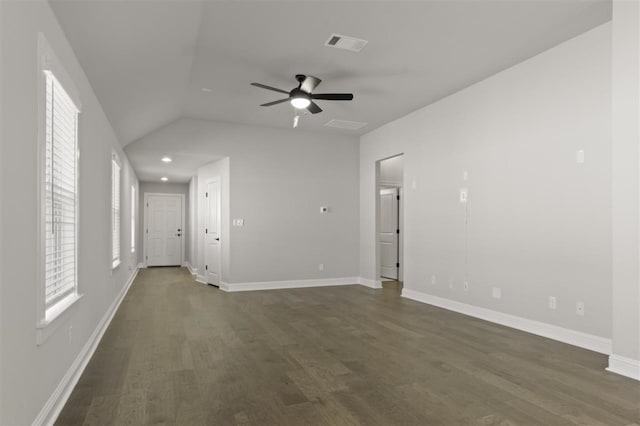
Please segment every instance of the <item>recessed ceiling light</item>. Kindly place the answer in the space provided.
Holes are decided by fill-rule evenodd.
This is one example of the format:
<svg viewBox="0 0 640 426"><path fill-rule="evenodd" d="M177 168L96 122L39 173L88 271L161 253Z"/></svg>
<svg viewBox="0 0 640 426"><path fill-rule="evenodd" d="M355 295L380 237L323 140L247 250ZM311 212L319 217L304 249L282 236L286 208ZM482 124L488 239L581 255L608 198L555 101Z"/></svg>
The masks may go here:
<svg viewBox="0 0 640 426"><path fill-rule="evenodd" d="M170 157L166 156L165 156L161 158L161 162L162 161L166 163L168 163L172 162L172 159Z"/></svg>
<svg viewBox="0 0 640 426"><path fill-rule="evenodd" d="M207 92L212 92L212 89L204 87L200 89L202 90L200 91L204 92L209 93Z"/></svg>
<svg viewBox="0 0 640 426"><path fill-rule="evenodd" d="M161 181L168 181L168 177L161 177Z"/></svg>

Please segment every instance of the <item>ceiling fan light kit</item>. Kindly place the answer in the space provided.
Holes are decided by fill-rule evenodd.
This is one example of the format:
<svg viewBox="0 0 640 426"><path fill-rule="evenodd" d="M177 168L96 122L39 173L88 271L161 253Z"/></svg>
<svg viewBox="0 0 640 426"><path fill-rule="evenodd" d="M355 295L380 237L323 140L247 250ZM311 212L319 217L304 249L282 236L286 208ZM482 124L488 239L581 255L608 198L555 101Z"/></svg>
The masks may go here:
<svg viewBox="0 0 640 426"><path fill-rule="evenodd" d="M295 76L299 86L288 92L284 90L258 83L251 83L253 86L289 95L290 97L262 104L261 106L271 106L289 101L294 108L299 109L303 109L315 115L323 110L312 100L348 101L353 100L353 94L347 93L313 94L313 90L320 84L321 80L313 76L299 74Z"/></svg>
<svg viewBox="0 0 640 426"><path fill-rule="evenodd" d="M300 93L295 95L290 98L290 102L292 106L298 109L305 109L310 106L311 102L311 101L307 95L303 92L298 89Z"/></svg>

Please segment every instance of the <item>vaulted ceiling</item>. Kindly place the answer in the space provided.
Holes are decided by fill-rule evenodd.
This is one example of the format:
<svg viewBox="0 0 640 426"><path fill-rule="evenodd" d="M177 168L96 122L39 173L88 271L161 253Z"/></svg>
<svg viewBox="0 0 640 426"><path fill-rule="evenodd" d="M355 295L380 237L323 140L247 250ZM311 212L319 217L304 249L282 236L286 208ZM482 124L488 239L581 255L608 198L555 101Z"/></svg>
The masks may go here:
<svg viewBox="0 0 640 426"><path fill-rule="evenodd" d="M258 82L288 90L295 86L294 74L310 73L322 79L318 92L352 92L356 96L352 102L318 102L324 110L321 114L302 116L300 127L306 130L362 134L509 67L610 19L611 3L606 0L558 1L523 0L501 1L241 1L143 0L105 1L49 0L103 107L122 143L126 145L181 117L289 128L294 114L288 102L267 108L258 105L279 98L280 94L252 87L249 83ZM370 43L359 53L329 48L323 45L333 32L365 39ZM331 118L369 123L358 131L332 129L324 126Z"/></svg>

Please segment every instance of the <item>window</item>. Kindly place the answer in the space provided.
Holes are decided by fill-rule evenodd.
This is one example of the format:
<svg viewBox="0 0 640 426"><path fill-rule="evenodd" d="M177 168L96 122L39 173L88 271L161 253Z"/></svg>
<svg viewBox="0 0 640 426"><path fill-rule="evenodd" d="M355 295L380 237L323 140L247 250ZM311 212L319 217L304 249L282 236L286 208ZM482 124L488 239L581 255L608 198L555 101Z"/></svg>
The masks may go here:
<svg viewBox="0 0 640 426"><path fill-rule="evenodd" d="M135 216L136 208L136 191L135 186L132 185L131 188L131 253L135 253L136 244L135 243L136 238L135 227L135 222L136 214Z"/></svg>
<svg viewBox="0 0 640 426"><path fill-rule="evenodd" d="M120 263L120 186L120 166L115 155L113 155L112 162L112 212L111 210L112 218L112 268L116 268Z"/></svg>
<svg viewBox="0 0 640 426"><path fill-rule="evenodd" d="M78 186L77 182L78 168L78 118L79 110L51 71L45 71L45 91L44 176L42 200L44 204L42 210L44 225L44 268L45 294L44 298L45 320L50 320L65 303L61 303L77 295L77 274Z"/></svg>

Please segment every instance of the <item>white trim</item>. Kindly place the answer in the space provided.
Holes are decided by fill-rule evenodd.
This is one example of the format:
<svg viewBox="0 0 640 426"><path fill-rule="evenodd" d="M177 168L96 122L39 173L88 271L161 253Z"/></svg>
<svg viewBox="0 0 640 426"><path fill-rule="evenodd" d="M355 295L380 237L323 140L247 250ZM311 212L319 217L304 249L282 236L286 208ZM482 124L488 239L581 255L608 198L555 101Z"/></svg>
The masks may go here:
<svg viewBox="0 0 640 426"><path fill-rule="evenodd" d="M69 318L72 306L84 296L82 294L74 293L63 299L51 309L52 311L50 318L43 318L36 326L36 344L39 346L45 343L68 318Z"/></svg>
<svg viewBox="0 0 640 426"><path fill-rule="evenodd" d="M206 279L203 275L197 274L196 275L195 281L202 284L207 284Z"/></svg>
<svg viewBox="0 0 640 426"><path fill-rule="evenodd" d="M185 214L186 210L185 201L185 194L177 193L164 193L144 192L144 196L143 207L144 211L143 220L143 261L145 267L148 267L147 258L147 241L148 235L147 231L148 201L148 196L177 196L181 198L182 219L181 228L181 252L180 265L184 264L185 260L185 228L186 221Z"/></svg>
<svg viewBox="0 0 640 426"><path fill-rule="evenodd" d="M358 280L358 284L368 287L376 289L378 289L382 288L382 281L380 280L376 280L368 279L363 277L359 277Z"/></svg>
<svg viewBox="0 0 640 426"><path fill-rule="evenodd" d="M139 262L137 266L138 269L142 269L147 268L146 264L142 262Z"/></svg>
<svg viewBox="0 0 640 426"><path fill-rule="evenodd" d="M220 282L220 289L229 292L249 291L260 290L287 289L297 288L318 287L331 286L354 285L359 284L359 277L347 277L343 278L312 279L302 280L274 281L239 283L232 283Z"/></svg>
<svg viewBox="0 0 640 426"><path fill-rule="evenodd" d="M197 268L193 268L191 264L188 262L183 262L182 266L187 268L190 274L193 275L197 275Z"/></svg>
<svg viewBox="0 0 640 426"><path fill-rule="evenodd" d="M36 344L41 346L59 325L60 321L53 320L61 315L81 297L78 273L78 263L79 231L81 222L80 199L81 188L80 173L80 134L82 129L80 121L81 107L79 92L73 81L62 64L57 57L43 33L39 32L37 38L38 65L37 72L37 106L38 118L36 122L37 134L37 193L36 212L38 219L36 226L36 242L37 252L35 253L37 282L36 301ZM56 314L47 319L45 263L46 253L45 223L46 201L45 193L46 153L46 72L50 72L74 105L77 111L76 122L76 135L75 146L76 150L75 167L75 251L74 255L75 273L75 287L73 293L74 297L67 299L67 303L59 306Z"/></svg>
<svg viewBox="0 0 640 426"><path fill-rule="evenodd" d="M110 253L112 276L114 271L121 264L122 254L122 190L123 178L122 161L121 161L118 153L114 150L112 150L111 165L111 201L109 210L111 219L110 224L110 231L109 233L111 238L110 249L111 249ZM117 167L118 185L117 184L118 213L119 229L117 230L118 238L118 258L113 258L114 244L114 215L113 215L115 200L114 187L114 162Z"/></svg>
<svg viewBox="0 0 640 426"><path fill-rule="evenodd" d="M439 307L456 312L541 336L604 354L610 354L612 349L612 340L606 338L577 331L492 310L416 291L404 288L402 292L402 297Z"/></svg>
<svg viewBox="0 0 640 426"><path fill-rule="evenodd" d="M93 355L105 332L111 322L121 303L138 273L138 268L136 268L114 301L104 315L94 331L52 394L47 401L34 421L32 425L53 425L67 401L88 363Z"/></svg>
<svg viewBox="0 0 640 426"><path fill-rule="evenodd" d="M609 355L609 365L606 369L607 371L640 381L640 360L636 360L613 354Z"/></svg>

